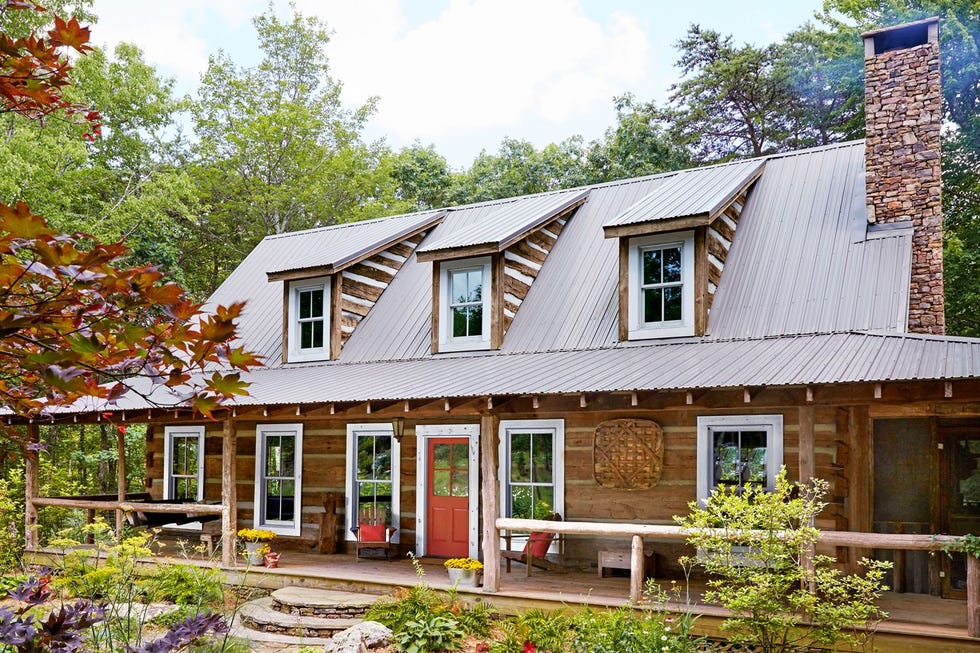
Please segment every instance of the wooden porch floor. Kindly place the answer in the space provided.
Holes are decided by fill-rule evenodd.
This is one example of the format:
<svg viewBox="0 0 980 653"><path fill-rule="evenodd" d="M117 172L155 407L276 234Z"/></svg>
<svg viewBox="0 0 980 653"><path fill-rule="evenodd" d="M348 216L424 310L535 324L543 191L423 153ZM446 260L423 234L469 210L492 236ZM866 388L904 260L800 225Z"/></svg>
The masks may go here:
<svg viewBox="0 0 980 653"><path fill-rule="evenodd" d="M327 555L284 552L278 569L240 567L225 571L230 581L270 589L293 585L349 590L381 595L390 592L395 586L410 586L418 580L411 562L407 559L388 561L381 559L355 561L351 555ZM514 563L510 575L501 568L499 592L493 593L463 589L459 592L470 600L485 600L504 613L535 608L554 610L573 609L583 606L614 607L626 604L629 592L629 578L625 576L599 578L595 572L570 571L566 573L554 573L536 569L526 578L524 564ZM890 616L879 628L874 643L881 652L945 651L980 651L980 641L966 636L966 602L923 595L887 592L882 598L881 606ZM714 636L724 635L719 627L726 613L717 606L700 603L704 584L692 584L690 591L691 612L699 616L695 626L699 633ZM424 581L432 587L443 590L451 588L447 574L440 561L423 559ZM689 609L682 594L679 602L667 604L669 610L683 612ZM670 590L670 580L660 584Z"/></svg>

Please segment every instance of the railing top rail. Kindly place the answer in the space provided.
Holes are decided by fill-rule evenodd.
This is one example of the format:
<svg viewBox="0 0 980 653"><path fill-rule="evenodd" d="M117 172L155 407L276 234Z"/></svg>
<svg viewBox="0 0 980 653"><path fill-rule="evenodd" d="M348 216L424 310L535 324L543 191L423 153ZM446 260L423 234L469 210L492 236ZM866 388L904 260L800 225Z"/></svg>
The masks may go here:
<svg viewBox="0 0 980 653"><path fill-rule="evenodd" d="M690 533L686 528L670 525L567 521L555 521L509 518L498 518L494 524L500 530L515 530L544 532L573 535L618 536L625 537L638 536L657 539L686 540ZM945 535L869 533L846 531L820 531L818 542L826 545L899 550L939 550L948 545L961 541L962 537ZM729 531L733 536L737 536L737 531Z"/></svg>

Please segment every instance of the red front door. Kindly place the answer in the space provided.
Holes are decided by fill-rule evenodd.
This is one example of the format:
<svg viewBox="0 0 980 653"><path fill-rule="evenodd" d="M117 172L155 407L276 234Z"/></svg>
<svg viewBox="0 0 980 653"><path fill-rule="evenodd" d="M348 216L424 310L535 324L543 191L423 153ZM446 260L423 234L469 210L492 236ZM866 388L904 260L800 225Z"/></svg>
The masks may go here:
<svg viewBox="0 0 980 653"><path fill-rule="evenodd" d="M468 555L469 518L469 447L467 438L430 438L428 442L427 452L428 480L427 496L428 500L427 519L427 553L432 556L449 557L464 557Z"/></svg>

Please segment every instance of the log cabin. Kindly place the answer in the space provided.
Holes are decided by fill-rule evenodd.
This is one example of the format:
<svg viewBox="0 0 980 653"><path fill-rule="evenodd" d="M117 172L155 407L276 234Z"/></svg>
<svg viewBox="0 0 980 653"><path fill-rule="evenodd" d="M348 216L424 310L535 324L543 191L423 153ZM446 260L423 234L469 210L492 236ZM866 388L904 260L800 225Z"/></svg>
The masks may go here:
<svg viewBox="0 0 980 653"><path fill-rule="evenodd" d="M771 483L782 466L792 479L826 478L832 493L818 526L841 565L851 567L862 554L886 557L897 563L888 584L902 592L964 600L968 587L967 558L929 555L937 534L980 533L980 340L945 335L940 166L941 101L937 18L865 33L867 134L857 141L588 186L270 236L261 242L211 297L212 304L249 301L239 326L246 346L264 355L265 367L248 373L249 394L208 421L180 407L164 411L137 398L123 398L112 408L122 419L148 423L146 491L159 500L216 501L197 510L222 516L225 565L233 565L232 538L242 524L276 531L278 547L353 552L361 508L383 506L393 528L392 549L433 557L471 556L486 562L484 592L499 591L501 534L558 512L552 530L564 534L563 565L592 570L622 553L634 571L647 553L662 576L674 574L683 548L672 519L721 484ZM970 635L980 635L976 601L970 601ZM124 484L114 507L126 510Z"/></svg>

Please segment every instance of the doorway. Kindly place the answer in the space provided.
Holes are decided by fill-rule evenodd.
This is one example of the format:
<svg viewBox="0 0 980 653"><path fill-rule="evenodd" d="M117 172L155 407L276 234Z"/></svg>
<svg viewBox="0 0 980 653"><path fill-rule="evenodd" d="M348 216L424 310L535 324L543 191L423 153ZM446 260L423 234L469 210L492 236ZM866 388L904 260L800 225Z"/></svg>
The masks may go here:
<svg viewBox="0 0 980 653"><path fill-rule="evenodd" d="M418 469L416 511L417 535L417 548L421 555L440 557L478 557L479 501L479 472L478 467L479 425L420 425L417 429L418 442L417 457Z"/></svg>

